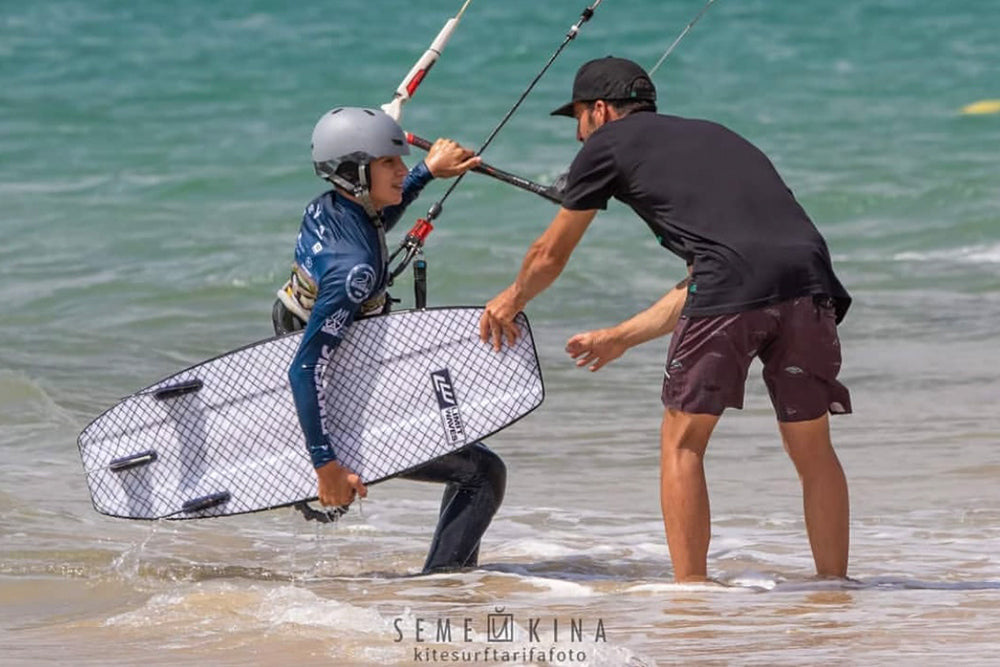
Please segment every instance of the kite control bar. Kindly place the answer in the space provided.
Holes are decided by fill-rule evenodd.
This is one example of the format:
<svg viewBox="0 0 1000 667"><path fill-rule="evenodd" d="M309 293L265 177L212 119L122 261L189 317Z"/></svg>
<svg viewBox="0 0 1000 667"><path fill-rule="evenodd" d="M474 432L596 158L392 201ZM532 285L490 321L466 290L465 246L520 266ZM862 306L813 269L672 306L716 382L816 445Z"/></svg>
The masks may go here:
<svg viewBox="0 0 1000 667"><path fill-rule="evenodd" d="M556 204L562 204L562 193L558 182L554 185L546 186L506 171L497 168L482 162L479 166L473 168L473 171L486 175L506 183L538 195ZM406 137L408 143L424 150L430 150L432 142L411 133L407 132Z"/></svg>

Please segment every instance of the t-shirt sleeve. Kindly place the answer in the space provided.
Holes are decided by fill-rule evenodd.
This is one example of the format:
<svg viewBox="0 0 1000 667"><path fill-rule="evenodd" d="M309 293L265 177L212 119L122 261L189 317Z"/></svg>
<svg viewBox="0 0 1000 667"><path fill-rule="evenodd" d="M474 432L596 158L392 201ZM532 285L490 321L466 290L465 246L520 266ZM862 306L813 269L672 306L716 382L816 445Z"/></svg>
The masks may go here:
<svg viewBox="0 0 1000 667"><path fill-rule="evenodd" d="M618 172L612 144L604 135L594 134L586 141L571 165L562 204L564 208L571 210L607 209L607 202L615 195Z"/></svg>

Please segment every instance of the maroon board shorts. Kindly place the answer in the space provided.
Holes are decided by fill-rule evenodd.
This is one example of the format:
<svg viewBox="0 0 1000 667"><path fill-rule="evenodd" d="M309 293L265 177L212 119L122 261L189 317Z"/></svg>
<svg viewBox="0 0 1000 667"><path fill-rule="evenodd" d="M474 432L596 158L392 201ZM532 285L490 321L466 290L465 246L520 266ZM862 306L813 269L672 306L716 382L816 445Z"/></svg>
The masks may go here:
<svg viewBox="0 0 1000 667"><path fill-rule="evenodd" d="M748 368L753 358L758 355L764 364L763 376L779 421L790 422L815 419L826 413L842 414L851 412L849 391L836 379L841 365L841 353L832 303L828 297L804 296L755 310L717 316L683 317L673 335L669 349L661 398L665 407L683 412L720 415L726 407L742 408Z"/></svg>

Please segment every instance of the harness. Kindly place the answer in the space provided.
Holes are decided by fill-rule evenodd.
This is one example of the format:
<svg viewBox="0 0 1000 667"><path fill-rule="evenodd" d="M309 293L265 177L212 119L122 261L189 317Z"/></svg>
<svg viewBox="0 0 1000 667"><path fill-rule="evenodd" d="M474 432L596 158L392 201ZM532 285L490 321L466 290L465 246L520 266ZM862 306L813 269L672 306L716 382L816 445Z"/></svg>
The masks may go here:
<svg viewBox="0 0 1000 667"><path fill-rule="evenodd" d="M285 328L292 331L302 329L308 321L317 297L317 287L310 277L301 270L297 263L293 263L290 277L276 293L279 302L298 322L289 323L285 317ZM368 317L386 312L390 299L385 290L361 303L357 319Z"/></svg>

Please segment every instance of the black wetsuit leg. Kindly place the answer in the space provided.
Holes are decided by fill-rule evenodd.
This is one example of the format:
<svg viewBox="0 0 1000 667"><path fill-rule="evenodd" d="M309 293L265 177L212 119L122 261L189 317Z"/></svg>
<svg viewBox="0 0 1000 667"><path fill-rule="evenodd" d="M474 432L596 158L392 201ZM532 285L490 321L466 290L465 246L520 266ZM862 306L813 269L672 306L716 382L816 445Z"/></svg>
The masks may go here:
<svg viewBox="0 0 1000 667"><path fill-rule="evenodd" d="M400 477L407 480L446 483L437 526L423 570L424 573L476 566L481 539L503 499L506 483L506 468L501 458L481 443L477 442L460 450L434 460Z"/></svg>

